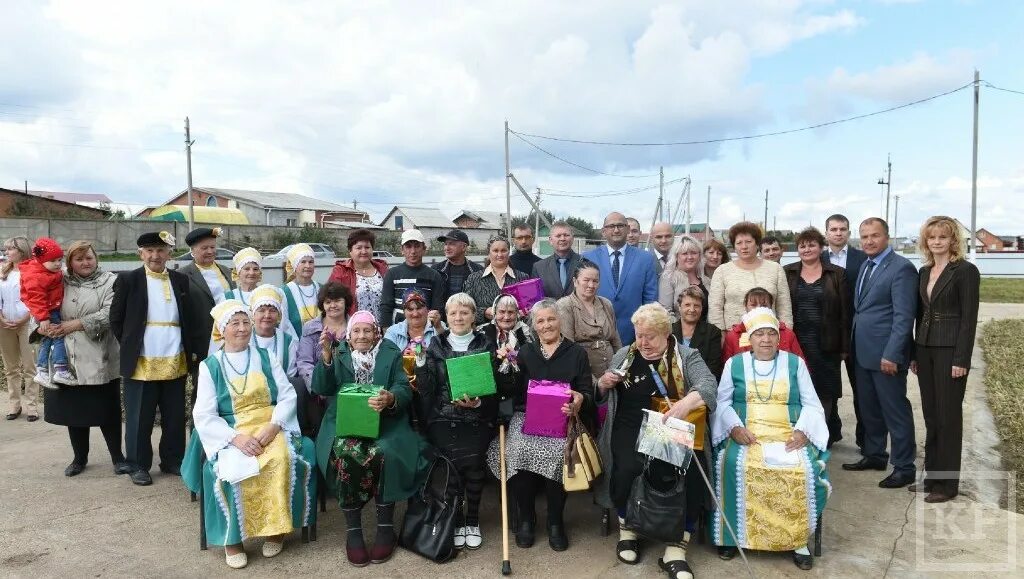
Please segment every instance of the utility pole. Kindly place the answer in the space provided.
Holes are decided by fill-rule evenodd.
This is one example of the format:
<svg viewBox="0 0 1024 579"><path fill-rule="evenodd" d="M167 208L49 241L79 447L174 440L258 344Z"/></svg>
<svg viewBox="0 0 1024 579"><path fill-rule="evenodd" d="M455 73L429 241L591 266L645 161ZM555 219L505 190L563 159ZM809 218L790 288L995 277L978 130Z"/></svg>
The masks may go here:
<svg viewBox="0 0 1024 579"><path fill-rule="evenodd" d="M900 198L899 194L894 196L895 204L895 208L893 222L893 238L898 240L898 211Z"/></svg>
<svg viewBox="0 0 1024 579"><path fill-rule="evenodd" d="M659 195L657 204L652 219L651 229L653 229L654 224L661 218L663 206L663 190L664 182L663 167L659 167ZM648 241L645 247L649 249L651 242L650 232L648 236Z"/></svg>
<svg viewBox="0 0 1024 579"><path fill-rule="evenodd" d="M970 257L973 263L976 259L976 240L977 192L978 156L979 109L980 87L980 74L978 70L975 70L974 77L974 97L973 120L973 140L972 163L972 193L971 218Z"/></svg>
<svg viewBox="0 0 1024 579"><path fill-rule="evenodd" d="M665 221L672 216L670 200L665 200L665 209L661 217L661 221Z"/></svg>
<svg viewBox="0 0 1024 579"><path fill-rule="evenodd" d="M353 209L358 209L358 203L357 199L354 198L352 202L353 204Z"/></svg>
<svg viewBox="0 0 1024 579"><path fill-rule="evenodd" d="M765 232L767 232L767 226L768 204L768 189L766 189L765 194L764 218L763 225Z"/></svg>
<svg viewBox="0 0 1024 579"><path fill-rule="evenodd" d="M511 240L513 236L511 212L511 185L510 178L511 174L510 163L509 140L509 128L507 119L504 124L505 165L506 187L506 210L507 232L508 239Z"/></svg>
<svg viewBox="0 0 1024 579"><path fill-rule="evenodd" d="M710 224L711 195L711 187L709 184L707 191L706 221L705 224L705 242L710 240L709 236L711 231Z"/></svg>
<svg viewBox="0 0 1024 579"><path fill-rule="evenodd" d="M886 186L885 209L885 220L887 224L889 220L890 192L891 188L891 154L887 156L887 175L885 179L879 178L878 184Z"/></svg>
<svg viewBox="0 0 1024 579"><path fill-rule="evenodd" d="M193 190L192 179L191 156L191 147L194 142L190 137L190 127L189 118L185 117L185 143L187 170L187 190L189 213L189 231L194 230L194 213Z"/></svg>
<svg viewBox="0 0 1024 579"><path fill-rule="evenodd" d="M691 189L690 187L691 183L688 177L685 189L686 197L686 205L685 234L690 236L692 219L691 208ZM673 224L673 230L674 228L674 222Z"/></svg>
<svg viewBox="0 0 1024 579"><path fill-rule="evenodd" d="M535 198L535 203L536 207L535 212L535 238L538 244L540 239L540 233L539 229L540 225L540 210L541 190L538 186ZM538 248L539 251L539 244Z"/></svg>
<svg viewBox="0 0 1024 579"><path fill-rule="evenodd" d="M24 191L26 195L30 194L27 192L29 191L28 186L28 182L26 179L24 182Z"/></svg>

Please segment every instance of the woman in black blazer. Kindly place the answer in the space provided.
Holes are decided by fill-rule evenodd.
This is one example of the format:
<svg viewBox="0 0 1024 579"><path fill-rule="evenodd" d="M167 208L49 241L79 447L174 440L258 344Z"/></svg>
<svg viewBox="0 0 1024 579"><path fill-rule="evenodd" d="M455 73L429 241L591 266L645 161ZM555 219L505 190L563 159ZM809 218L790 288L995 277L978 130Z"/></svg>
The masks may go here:
<svg viewBox="0 0 1024 579"><path fill-rule="evenodd" d="M723 366L722 353L722 337L721 330L708 322L704 313L705 295L699 286L691 286L684 289L678 296L676 304L680 319L672 325L672 333L683 345L698 351L711 372L715 375L716 379L720 379Z"/></svg>
<svg viewBox="0 0 1024 579"><path fill-rule="evenodd" d="M842 359L849 355L850 347L852 311L844 269L821 259L822 250L826 247L824 236L815 227L808 227L798 234L795 240L800 260L784 267L789 287L794 321L793 329L804 355L814 386L827 417L833 414L835 405L842 394L841 369ZM829 421L829 446L841 438L841 423Z"/></svg>
<svg viewBox="0 0 1024 579"><path fill-rule="evenodd" d="M919 304L917 316L914 359L910 367L918 376L924 418L926 426L925 461L926 476L922 485L911 485L910 490L928 492L925 502L945 502L958 495L960 462L962 442L962 407L975 337L979 304L980 273L974 264L964 260L965 244L958 225L949 216L930 217L921 228L919 246L924 265L919 274ZM939 472L952 474L939 479L932 476Z"/></svg>

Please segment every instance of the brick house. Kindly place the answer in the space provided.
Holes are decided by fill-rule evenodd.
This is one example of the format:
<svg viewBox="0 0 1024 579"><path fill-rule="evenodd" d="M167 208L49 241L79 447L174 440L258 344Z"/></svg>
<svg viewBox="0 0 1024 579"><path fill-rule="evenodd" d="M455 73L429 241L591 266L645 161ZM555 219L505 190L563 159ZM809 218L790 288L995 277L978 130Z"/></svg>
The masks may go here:
<svg viewBox="0 0 1024 579"><path fill-rule="evenodd" d="M48 196L46 192L31 192L27 194L23 191L14 189L0 188L0 216L7 217L39 217L97 219L106 220L109 216L109 211L101 208L86 206Z"/></svg>

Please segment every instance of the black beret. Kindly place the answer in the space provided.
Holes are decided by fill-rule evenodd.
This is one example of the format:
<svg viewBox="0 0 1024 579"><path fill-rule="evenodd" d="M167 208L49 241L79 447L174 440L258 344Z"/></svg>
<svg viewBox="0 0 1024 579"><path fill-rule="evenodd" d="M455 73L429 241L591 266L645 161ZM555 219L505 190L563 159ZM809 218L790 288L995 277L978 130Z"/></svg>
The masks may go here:
<svg viewBox="0 0 1024 579"><path fill-rule="evenodd" d="M221 233L220 228L204 228L197 228L193 230L186 235L185 242L190 247L203 240L208 238L212 238L216 239Z"/></svg>
<svg viewBox="0 0 1024 579"><path fill-rule="evenodd" d="M137 238L137 243L138 247L158 247L160 246L173 247L175 243L174 237L168 231L162 231L158 232L152 232L144 233Z"/></svg>

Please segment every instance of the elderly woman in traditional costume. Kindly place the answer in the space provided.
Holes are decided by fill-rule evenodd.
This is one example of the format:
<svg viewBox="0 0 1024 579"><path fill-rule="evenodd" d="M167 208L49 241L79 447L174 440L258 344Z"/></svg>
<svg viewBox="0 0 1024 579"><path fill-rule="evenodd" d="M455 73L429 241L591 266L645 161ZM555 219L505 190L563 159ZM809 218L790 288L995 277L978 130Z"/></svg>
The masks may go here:
<svg viewBox="0 0 1024 579"><path fill-rule="evenodd" d="M301 336L303 325L317 316L318 310L317 304L320 285L312 279L315 272L315 255L313 250L307 243L297 243L291 247L287 253L284 265L285 279L286 283L282 288L285 296L286 320L295 335Z"/></svg>
<svg viewBox="0 0 1024 579"><path fill-rule="evenodd" d="M251 306L251 294L262 282L261 255L255 248L247 247L237 252L232 259L233 263L232 278L236 284L234 289L225 292L225 299L237 299L247 306Z"/></svg>
<svg viewBox="0 0 1024 579"><path fill-rule="evenodd" d="M299 339L289 331L291 326L281 323L284 311L283 297L279 288L270 284L263 284L253 290L249 295L248 300L240 300L248 307L253 320L252 344L266 350L275 357L291 381L297 374L296 362Z"/></svg>
<svg viewBox="0 0 1024 579"><path fill-rule="evenodd" d="M637 534L625 526L626 505L634 482L644 471L646 458L635 450L645 410L655 410L665 415L695 423L698 435L693 460L707 466L704 449L709 447L707 436L707 413L715 410L717 382L698 352L683 345L673 336L671 315L662 305L654 303L641 306L631 317L637 341L615 353L610 369L598 379L598 403L607 405L607 416L598 441L605 474L598 482L596 498L603 507L617 509L619 524L619 539L616 549L618 560L631 566L640 562L641 546ZM701 512L709 503L707 490L698 470L691 465L685 475L686 502L685 531L677 542L666 543L659 565L671 579L685 579L693 575L686 558L688 544ZM674 466L652 460L649 475L659 482L676 477Z"/></svg>
<svg viewBox="0 0 1024 579"><path fill-rule="evenodd" d="M546 515L549 546L555 551L565 551L569 545L563 517L567 494L563 485L563 464L566 439L524 433L526 397L530 379L563 382L569 389L569 400L560 408L565 417L587 414L587 422L592 422L594 403L593 379L587 354L583 347L564 337L555 300L547 298L531 307L531 318L536 339L522 345L518 357L520 379L514 383L514 388L504 393L514 400L515 411L509 424L506 457L508 484L518 510L519 526L516 530L516 545L521 548L532 547L535 537L535 504L537 495L543 493L547 503ZM487 462L493 474L498 477L501 471L498 441L493 441L489 449ZM500 318L502 310L496 304L495 308Z"/></svg>
<svg viewBox="0 0 1024 579"><path fill-rule="evenodd" d="M314 393L331 397L317 439L317 456L328 487L338 499L347 523L346 553L349 562L356 567L388 561L398 543L393 521L395 502L406 500L421 487L428 467L425 441L411 429L408 412L413 397L402 364L401 351L392 342L382 339L374 314L361 309L348 320L346 341L336 342L328 332L321 333L321 358L313 372L312 387ZM377 439L337 436L338 394L342 386L354 384L380 389L366 401L370 408L380 414L379 433ZM362 509L371 497L376 503L377 528L373 547L367 552L361 524Z"/></svg>
<svg viewBox="0 0 1024 579"><path fill-rule="evenodd" d="M247 564L247 555L241 543L248 538L263 537L262 555L272 558L281 552L285 539L295 528L307 527L315 517L315 459L312 441L301 438L296 418L295 393L277 358L267 351L251 345L252 325L248 307L238 300L225 300L211 311L216 331L223 336L223 348L205 359L200 365L193 419L199 437L192 437L183 475L186 485L195 493L203 486L206 533L209 542L225 546L226 561L229 567L240 568ZM197 440L208 459L204 467L198 453Z"/></svg>
<svg viewBox="0 0 1024 579"><path fill-rule="evenodd" d="M779 322L771 309L761 307L749 311L743 318L750 335L751 351L738 354L726 361L718 391L718 404L711 423L715 453L714 482L719 501L726 509L714 514L712 533L721 558L728 559L735 555L736 547L772 551L793 551L793 561L800 569L811 569L813 560L806 546L815 529L831 489L826 469L828 432L824 413L804 361L796 355L779 350Z"/></svg>

